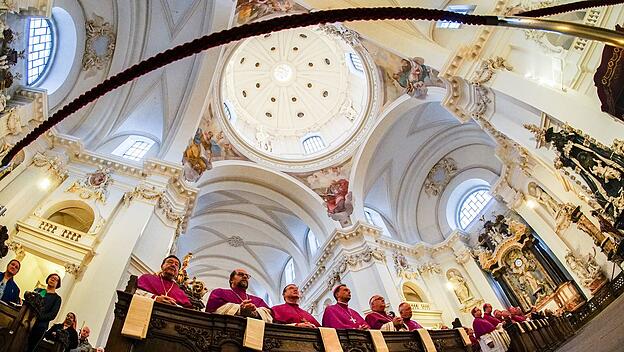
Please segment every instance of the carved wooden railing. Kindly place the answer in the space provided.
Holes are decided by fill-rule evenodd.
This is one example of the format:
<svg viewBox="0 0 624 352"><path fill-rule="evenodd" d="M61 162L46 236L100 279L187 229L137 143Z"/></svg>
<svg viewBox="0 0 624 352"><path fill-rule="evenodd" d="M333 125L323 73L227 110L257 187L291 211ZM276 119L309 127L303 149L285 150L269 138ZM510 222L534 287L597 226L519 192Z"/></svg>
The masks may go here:
<svg viewBox="0 0 624 352"><path fill-rule="evenodd" d="M205 313L159 303L155 302L146 339L136 340L120 335L132 296L129 292L118 291L118 301L115 308L115 318L105 350L119 352L183 352L226 351L248 351L242 345L246 322L243 318L232 316ZM263 351L293 351L302 352L323 351L319 330L272 324L266 324ZM416 332L383 332L385 339L390 351L402 351L425 352L424 345ZM437 350L449 352L472 351L472 346L465 346L458 330L429 330L430 335ZM344 351L374 352L374 348L370 335L367 331L351 330L338 330L338 335Z"/></svg>
<svg viewBox="0 0 624 352"><path fill-rule="evenodd" d="M574 335L574 330L568 319L564 317L553 317L545 319L540 319L511 324L506 329L511 339L511 344L507 352L532 352L553 351L568 339Z"/></svg>
<svg viewBox="0 0 624 352"><path fill-rule="evenodd" d="M570 319L573 327L577 330L579 329L597 315L624 292L624 272L622 272L611 281L598 290L590 300L572 313Z"/></svg>
<svg viewBox="0 0 624 352"><path fill-rule="evenodd" d="M0 352L22 352L26 349L29 333L36 320L38 313L43 307L43 298L37 294L30 292L26 292L24 301L22 307L6 304L0 301ZM44 352L49 351L54 352L58 352L62 351L62 346L57 345L45 341L39 345L38 351Z"/></svg>

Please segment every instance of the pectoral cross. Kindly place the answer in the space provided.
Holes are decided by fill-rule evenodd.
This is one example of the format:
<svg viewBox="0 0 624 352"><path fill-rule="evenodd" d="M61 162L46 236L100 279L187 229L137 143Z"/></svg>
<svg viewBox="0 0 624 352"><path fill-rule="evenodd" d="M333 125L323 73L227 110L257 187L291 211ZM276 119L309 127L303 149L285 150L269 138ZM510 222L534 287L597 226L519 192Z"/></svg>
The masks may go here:
<svg viewBox="0 0 624 352"><path fill-rule="evenodd" d="M353 323L356 323L356 320L352 317L350 317L350 321Z"/></svg>

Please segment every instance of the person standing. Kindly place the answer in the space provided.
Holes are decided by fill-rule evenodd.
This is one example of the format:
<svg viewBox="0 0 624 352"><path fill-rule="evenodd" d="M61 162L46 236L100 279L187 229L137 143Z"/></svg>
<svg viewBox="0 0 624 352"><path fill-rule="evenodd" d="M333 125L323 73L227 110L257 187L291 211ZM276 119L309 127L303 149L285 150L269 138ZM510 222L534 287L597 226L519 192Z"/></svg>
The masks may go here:
<svg viewBox="0 0 624 352"><path fill-rule="evenodd" d="M285 303L280 305L273 306L272 309L274 317L274 322L280 324L288 324L300 327L304 327L313 328L321 326L316 319L309 313L299 307L300 293L296 284L290 284L283 288L283 296Z"/></svg>
<svg viewBox="0 0 624 352"><path fill-rule="evenodd" d="M63 339L59 336L64 333L68 335L67 344L65 347L64 352L70 352L70 350L78 347L78 335L76 329L76 317L73 312L69 312L66 316L64 322L55 324L45 333L44 338L47 340L53 341L57 343Z"/></svg>
<svg viewBox="0 0 624 352"><path fill-rule="evenodd" d="M337 302L336 304L328 306L325 309L322 320L322 326L337 329L359 329L364 330L370 328L362 316L354 310L348 307L348 303L351 298L351 290L344 284L340 284L334 288L333 295Z"/></svg>
<svg viewBox="0 0 624 352"><path fill-rule="evenodd" d="M19 295L20 295L20 290L18 286L14 281L14 277L19 271L21 267L21 263L16 259L12 259L8 264L6 269L4 273L0 272L0 277L2 278L0 281L0 300L6 303L11 303L20 304L21 302Z"/></svg>
<svg viewBox="0 0 624 352"><path fill-rule="evenodd" d="M49 322L55 319L61 307L61 297L56 292L57 289L61 287L61 279L59 275L55 273L51 273L46 279L46 288L44 289L38 288L34 290L35 293L41 295L44 301L43 308L40 315L34 325L29 336L28 347L27 351L30 352L34 351L46 332L49 326Z"/></svg>

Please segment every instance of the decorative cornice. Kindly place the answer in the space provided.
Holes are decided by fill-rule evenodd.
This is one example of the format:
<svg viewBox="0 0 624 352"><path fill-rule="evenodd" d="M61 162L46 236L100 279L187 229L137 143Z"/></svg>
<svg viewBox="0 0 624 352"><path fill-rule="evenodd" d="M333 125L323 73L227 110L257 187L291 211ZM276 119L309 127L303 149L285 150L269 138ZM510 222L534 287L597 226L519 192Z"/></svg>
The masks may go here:
<svg viewBox="0 0 624 352"><path fill-rule="evenodd" d="M384 251L377 248L372 248L369 246L365 246L362 250L341 257L337 263L333 266L327 282L328 289L330 289L336 284L340 282L341 275L351 269L361 268L366 264L375 261L386 262L386 256Z"/></svg>
<svg viewBox="0 0 624 352"><path fill-rule="evenodd" d="M138 184L132 191L126 192L123 196L123 201L125 206L129 206L130 202L137 199L141 199L149 201L156 201L162 197L164 193L163 191L157 190L155 186L150 186L143 184Z"/></svg>

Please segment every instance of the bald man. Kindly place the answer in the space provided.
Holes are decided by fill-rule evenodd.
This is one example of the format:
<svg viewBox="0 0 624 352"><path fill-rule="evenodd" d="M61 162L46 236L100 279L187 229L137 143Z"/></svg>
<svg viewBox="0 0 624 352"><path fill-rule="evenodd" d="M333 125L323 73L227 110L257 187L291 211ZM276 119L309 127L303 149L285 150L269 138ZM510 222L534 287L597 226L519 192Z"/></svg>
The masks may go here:
<svg viewBox="0 0 624 352"><path fill-rule="evenodd" d="M206 312L255 318L269 322L273 322L272 312L266 303L260 298L247 293L247 289L249 285L250 276L245 269L236 269L231 272L229 280L230 288L218 288L213 290L210 295L206 307Z"/></svg>

